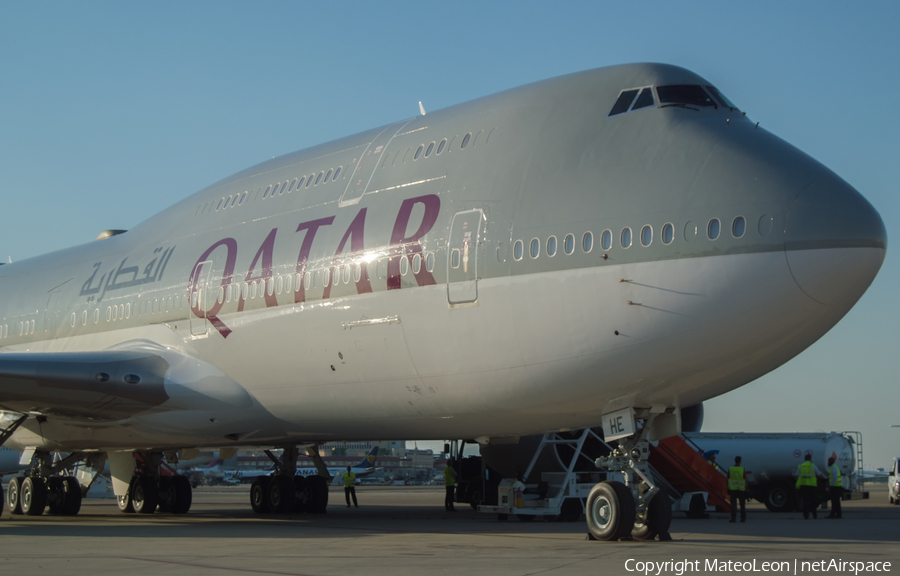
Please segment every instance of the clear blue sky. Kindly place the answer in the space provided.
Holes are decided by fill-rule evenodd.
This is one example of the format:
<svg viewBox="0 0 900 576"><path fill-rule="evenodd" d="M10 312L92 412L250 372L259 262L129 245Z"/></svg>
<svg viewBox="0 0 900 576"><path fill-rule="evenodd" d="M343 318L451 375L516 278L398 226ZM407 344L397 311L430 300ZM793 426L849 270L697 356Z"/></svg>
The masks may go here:
<svg viewBox="0 0 900 576"><path fill-rule="evenodd" d="M894 241L900 240L898 186L900 106L892 99L900 93L900 2L795 2L542 2L53 2L0 1L0 255L18 260L93 239L104 228L127 228L210 183L262 160L416 114L418 100L430 111L521 84L574 71L626 62L655 61L682 65L710 79L754 120L824 163L861 191L879 210ZM896 292L900 279L895 245L870 290L842 322L805 353L764 378L707 403L706 430L788 431L862 430L865 440L867 467L883 466L900 451L900 411L898 330L900 315Z"/></svg>

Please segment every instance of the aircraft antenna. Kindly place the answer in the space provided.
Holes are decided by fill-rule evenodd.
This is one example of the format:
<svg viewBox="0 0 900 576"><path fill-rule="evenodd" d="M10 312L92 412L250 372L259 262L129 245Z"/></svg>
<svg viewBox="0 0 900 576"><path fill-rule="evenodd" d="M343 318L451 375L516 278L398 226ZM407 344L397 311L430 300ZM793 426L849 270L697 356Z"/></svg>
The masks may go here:
<svg viewBox="0 0 900 576"><path fill-rule="evenodd" d="M426 115L426 112L423 105L421 101L419 101L419 109L422 116Z"/></svg>

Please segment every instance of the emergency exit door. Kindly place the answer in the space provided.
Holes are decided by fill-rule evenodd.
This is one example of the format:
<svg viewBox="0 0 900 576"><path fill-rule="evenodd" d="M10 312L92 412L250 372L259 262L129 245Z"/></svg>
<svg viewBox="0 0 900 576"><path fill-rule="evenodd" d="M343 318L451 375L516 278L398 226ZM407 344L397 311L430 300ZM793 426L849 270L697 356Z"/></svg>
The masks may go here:
<svg viewBox="0 0 900 576"><path fill-rule="evenodd" d="M478 294L478 262L483 230L484 214L481 208L457 213L453 217L450 229L447 254L447 281L448 301L451 305L477 302Z"/></svg>
<svg viewBox="0 0 900 576"><path fill-rule="evenodd" d="M190 322L191 336L200 337L207 335L208 326L207 313L212 303L209 302L210 280L213 264L211 259L197 264L191 276L190 295Z"/></svg>

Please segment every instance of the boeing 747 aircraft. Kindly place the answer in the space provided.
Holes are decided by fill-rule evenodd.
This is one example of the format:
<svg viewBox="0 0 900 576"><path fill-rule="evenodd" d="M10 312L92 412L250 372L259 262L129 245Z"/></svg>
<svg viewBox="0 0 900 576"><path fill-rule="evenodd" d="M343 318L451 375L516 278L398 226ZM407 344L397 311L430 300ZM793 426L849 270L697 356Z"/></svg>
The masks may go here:
<svg viewBox="0 0 900 576"><path fill-rule="evenodd" d="M701 75L668 64L632 64L592 70L550 79L418 116L264 162L217 182L126 231L107 230L94 242L0 267L0 403L7 425L1 441L35 456L29 473L10 482L7 501L13 513L75 513L91 476L60 478L58 469L82 459L94 470L107 459L122 511L188 511L191 488L177 478L159 479L159 461L198 447L278 446L287 455L276 474L254 483L250 501L256 511L291 511L299 497L321 512L328 498L318 444L344 440L477 438L483 444L500 444L509 437L607 424L607 440L618 439L619 448L606 467L638 473L649 440L679 433L680 409L735 389L775 369L811 345L842 318L871 284L884 259L888 238L879 214L855 189L815 160L760 127ZM625 537L636 523L658 533L668 527L650 504L657 488L635 477L627 486L611 480L597 484L587 503L588 529L598 540ZM321 475L295 480L296 456L302 448L312 456ZM48 455L55 450L72 454L56 465Z"/></svg>

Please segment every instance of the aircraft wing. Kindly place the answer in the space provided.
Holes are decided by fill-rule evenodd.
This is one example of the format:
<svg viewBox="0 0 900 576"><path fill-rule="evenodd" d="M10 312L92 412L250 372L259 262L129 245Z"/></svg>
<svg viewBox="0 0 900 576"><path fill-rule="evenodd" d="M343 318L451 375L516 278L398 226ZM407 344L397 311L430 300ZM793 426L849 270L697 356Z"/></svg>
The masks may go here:
<svg viewBox="0 0 900 576"><path fill-rule="evenodd" d="M163 357L150 351L116 351L65 353L0 353L0 409L38 415L57 415L80 418L110 420L123 418L158 408L170 398L163 383L171 364Z"/></svg>

